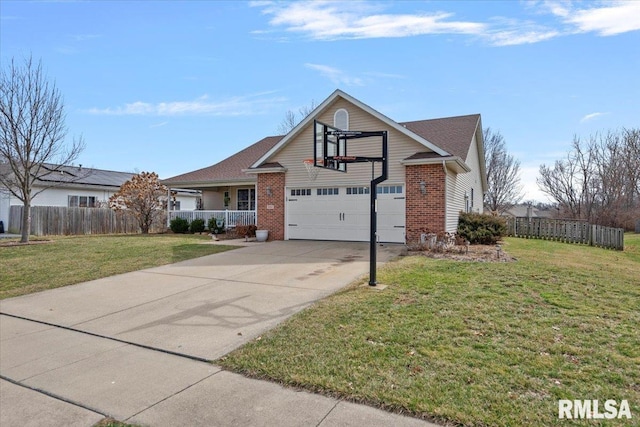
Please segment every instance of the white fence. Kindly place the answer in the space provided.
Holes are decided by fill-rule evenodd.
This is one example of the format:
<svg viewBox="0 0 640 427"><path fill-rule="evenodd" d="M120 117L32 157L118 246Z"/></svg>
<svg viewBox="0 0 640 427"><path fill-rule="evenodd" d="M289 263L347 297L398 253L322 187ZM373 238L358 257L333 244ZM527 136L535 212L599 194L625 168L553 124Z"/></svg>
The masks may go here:
<svg viewBox="0 0 640 427"><path fill-rule="evenodd" d="M213 217L217 220L224 220L225 228L232 228L238 225L256 225L256 211L219 210L198 210L194 211L169 211L168 222L177 217L179 217L191 222L195 219L203 219L206 225L209 219Z"/></svg>

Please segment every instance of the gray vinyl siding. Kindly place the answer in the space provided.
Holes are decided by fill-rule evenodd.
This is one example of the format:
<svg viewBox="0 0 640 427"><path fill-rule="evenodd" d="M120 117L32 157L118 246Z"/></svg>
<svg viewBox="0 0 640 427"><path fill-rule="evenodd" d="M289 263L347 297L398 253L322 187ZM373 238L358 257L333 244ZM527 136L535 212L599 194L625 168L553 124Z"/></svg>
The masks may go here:
<svg viewBox="0 0 640 427"><path fill-rule="evenodd" d="M455 232L457 227L459 212L466 210L465 196L465 192L470 195L473 187L473 212L483 212L483 198L477 142L474 134L465 163L472 169L471 172L458 174L447 170L446 188L447 212L446 217L446 232Z"/></svg>
<svg viewBox="0 0 640 427"><path fill-rule="evenodd" d="M367 163L347 165L347 173L324 170L320 170L316 181L310 183L307 170L302 161L308 158L313 158L313 121L279 152L274 155L269 161L278 162L287 169L286 182L287 187L335 185L335 186L350 185L366 185L370 183L372 174L371 165ZM389 183L405 183L405 168L400 162L404 159L420 151L429 151L426 147L395 130L391 130L386 124L342 98L338 98L335 102L322 112L316 120L333 126L333 118L336 110L343 108L349 112L349 130L355 130L376 131L385 130L389 131L388 137L389 157ZM381 145L380 138L368 139L350 140L348 144L347 154L357 156L381 156ZM375 177L381 173L381 164L376 164Z"/></svg>

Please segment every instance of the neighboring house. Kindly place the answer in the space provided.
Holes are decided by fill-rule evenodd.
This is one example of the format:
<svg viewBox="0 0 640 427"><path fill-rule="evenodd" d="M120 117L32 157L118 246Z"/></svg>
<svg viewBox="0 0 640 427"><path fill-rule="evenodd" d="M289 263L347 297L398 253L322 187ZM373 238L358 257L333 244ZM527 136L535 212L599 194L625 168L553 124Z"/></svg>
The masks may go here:
<svg viewBox="0 0 640 427"><path fill-rule="evenodd" d="M165 185L202 191L203 208L207 210L257 210L257 228L270 230L270 239L299 239L367 241L369 237L369 188L372 172L368 163L349 164L347 173L320 170L315 180L311 180L303 161L313 157L314 119L344 130L388 131L389 178L378 187L378 241L403 243L418 240L423 232L455 232L460 211L482 212L483 195L487 187L484 161L481 118L479 114L438 119L398 123L342 91L337 90L286 135L267 137L215 165L163 180ZM348 141L348 154L380 156L380 143L368 147L366 139Z"/></svg>
<svg viewBox="0 0 640 427"><path fill-rule="evenodd" d="M505 212L502 216L507 217L518 217L541 218L553 218L558 216L558 210L553 208L541 209L538 208L529 204L519 204L514 206Z"/></svg>
<svg viewBox="0 0 640 427"><path fill-rule="evenodd" d="M119 190L122 184L131 179L136 174L129 172L119 172L88 168L80 166L64 166L58 171L42 175L35 182L33 186L33 193L46 188L32 199L32 206L87 207L108 207L108 201L110 196ZM200 199L200 193L194 190L178 190L176 197L176 202L172 202L171 209L194 210L198 207ZM9 218L9 206L23 206L22 201L11 195L6 189L0 188L0 218L4 223L6 229ZM44 164L45 170L50 171L52 167Z"/></svg>
<svg viewBox="0 0 640 427"><path fill-rule="evenodd" d="M0 188L0 221L2 221L2 229L6 233L8 230L9 221L10 205L10 193L4 189Z"/></svg>

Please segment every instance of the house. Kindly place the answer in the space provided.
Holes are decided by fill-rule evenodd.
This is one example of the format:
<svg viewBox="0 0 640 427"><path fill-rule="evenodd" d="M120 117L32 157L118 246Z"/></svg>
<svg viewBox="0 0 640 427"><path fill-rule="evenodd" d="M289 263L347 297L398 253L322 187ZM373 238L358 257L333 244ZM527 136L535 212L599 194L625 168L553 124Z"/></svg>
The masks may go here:
<svg viewBox="0 0 640 427"><path fill-rule="evenodd" d="M314 119L344 130L388 131L389 179L378 186L378 241L403 243L418 240L423 232L455 232L460 211L483 212L482 198L487 187L484 160L481 118L479 114L408 122L396 122L341 90L337 90L286 135L267 137L214 165L164 180L165 185L202 191L204 210L255 211L257 228L270 230L270 239L301 239L367 241L369 237L369 188L373 167L367 163L350 164L346 173L321 169L313 180L303 161L314 156ZM380 155L380 147L366 139L348 141L349 155Z"/></svg>
<svg viewBox="0 0 640 427"><path fill-rule="evenodd" d="M59 168L44 164L43 171L33 185L33 193L40 192L32 200L32 206L87 207L108 207L108 200L111 195L118 191L122 184L131 179L134 173L103 170L78 166L66 166ZM200 193L193 190L179 190L171 207L172 209L195 210L198 206L200 199ZM9 222L10 206L20 206L24 204L6 189L0 187L0 220L7 230ZM8 169L8 164L0 164L5 173Z"/></svg>
<svg viewBox="0 0 640 427"><path fill-rule="evenodd" d="M534 206L529 203L522 203L524 204L519 204L512 207L502 214L503 217L518 217L541 218L552 218L557 217L559 211L557 208L553 208L549 206L542 207L540 206Z"/></svg>

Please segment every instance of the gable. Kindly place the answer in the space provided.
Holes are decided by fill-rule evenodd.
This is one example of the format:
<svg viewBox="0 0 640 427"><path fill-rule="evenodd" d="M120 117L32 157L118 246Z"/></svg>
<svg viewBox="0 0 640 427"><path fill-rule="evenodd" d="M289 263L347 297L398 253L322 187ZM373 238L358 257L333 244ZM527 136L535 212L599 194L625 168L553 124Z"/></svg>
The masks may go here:
<svg viewBox="0 0 640 427"><path fill-rule="evenodd" d="M349 129L367 131L388 131L389 170L389 182L404 182L404 168L400 161L419 151L429 150L424 145L357 105L344 98L338 97L325 107L315 118L321 122L333 125L335 111L347 110L349 118ZM286 180L287 186L302 185L309 182L307 170L303 163L303 159L310 159L314 157L313 136L313 121L310 121L277 152L264 161L271 162L276 162L287 170ZM368 163L348 164L348 175L336 171L320 170L315 182L318 185L340 182L369 184L371 177L371 165ZM364 138L348 140L347 154L353 156L368 156L372 157L381 156L381 138ZM379 174L380 164L376 164L377 170L376 174Z"/></svg>
<svg viewBox="0 0 640 427"><path fill-rule="evenodd" d="M272 157L276 153L284 147L304 129L316 118L321 117L325 111L329 106L333 105L336 100L340 98L357 107L386 125L385 128L376 130L394 129L400 133L406 135L425 147L429 151L433 151L443 156L451 155L447 151L425 139L421 136L413 132L363 103L338 89L324 101L311 113L304 119L288 134L270 150L253 164L252 163L251 168L255 168ZM333 124L333 115L327 121L328 124ZM356 130L356 128L350 123L350 130ZM333 109L333 114L338 110Z"/></svg>

